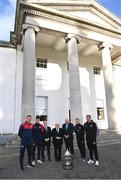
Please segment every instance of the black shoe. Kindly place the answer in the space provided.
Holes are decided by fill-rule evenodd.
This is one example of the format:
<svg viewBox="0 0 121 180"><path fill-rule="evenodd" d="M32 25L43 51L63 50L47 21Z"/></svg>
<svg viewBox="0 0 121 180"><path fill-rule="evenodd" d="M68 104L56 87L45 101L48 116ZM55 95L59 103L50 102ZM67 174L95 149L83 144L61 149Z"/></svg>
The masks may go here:
<svg viewBox="0 0 121 180"><path fill-rule="evenodd" d="M58 158L55 158L55 161L58 161Z"/></svg>
<svg viewBox="0 0 121 180"><path fill-rule="evenodd" d="M50 159L48 159L48 161L53 161Z"/></svg>
<svg viewBox="0 0 121 180"><path fill-rule="evenodd" d="M22 167L19 168L23 171L24 171L24 168Z"/></svg>
<svg viewBox="0 0 121 180"><path fill-rule="evenodd" d="M27 167L32 168L36 167L35 166L31 164L28 164Z"/></svg>
<svg viewBox="0 0 121 180"><path fill-rule="evenodd" d="M41 161L45 162L45 159L42 158Z"/></svg>

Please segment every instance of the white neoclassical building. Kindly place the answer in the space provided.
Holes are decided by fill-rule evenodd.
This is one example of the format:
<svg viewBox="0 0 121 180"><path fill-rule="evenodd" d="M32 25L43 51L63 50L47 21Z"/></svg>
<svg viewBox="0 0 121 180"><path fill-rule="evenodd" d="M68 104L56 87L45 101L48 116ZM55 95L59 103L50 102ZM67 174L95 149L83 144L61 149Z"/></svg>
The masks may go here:
<svg viewBox="0 0 121 180"><path fill-rule="evenodd" d="M106 129L115 130L121 127L120 110L121 112L121 79L120 81L121 73L120 61L121 57L121 20L94 0L17 0L14 32L10 32L10 43L0 41L0 133L16 133L20 124L26 115L30 113L33 117L33 121L36 114L41 115L41 119L48 115L48 122L52 127L57 120L61 125L68 116L73 123L76 117L80 118L82 123L85 122L85 115L90 113L101 129Z"/></svg>

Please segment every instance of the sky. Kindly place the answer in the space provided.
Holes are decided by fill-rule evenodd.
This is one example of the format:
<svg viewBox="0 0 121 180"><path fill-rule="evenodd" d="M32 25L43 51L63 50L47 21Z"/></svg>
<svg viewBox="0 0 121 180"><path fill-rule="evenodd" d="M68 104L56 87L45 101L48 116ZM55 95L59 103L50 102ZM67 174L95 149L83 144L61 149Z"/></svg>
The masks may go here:
<svg viewBox="0 0 121 180"><path fill-rule="evenodd" d="M10 39L10 31L13 31L14 29L15 12L16 6L16 0L0 0L0 40L7 41L11 40ZM97 0L97 2L99 2L101 4L116 15L121 18L121 0Z"/></svg>

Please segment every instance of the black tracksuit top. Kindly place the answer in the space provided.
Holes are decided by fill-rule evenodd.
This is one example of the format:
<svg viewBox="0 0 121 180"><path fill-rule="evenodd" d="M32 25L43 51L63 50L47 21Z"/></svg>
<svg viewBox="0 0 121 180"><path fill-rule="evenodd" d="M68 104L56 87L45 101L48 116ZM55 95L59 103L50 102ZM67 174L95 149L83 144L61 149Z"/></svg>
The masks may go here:
<svg viewBox="0 0 121 180"><path fill-rule="evenodd" d="M84 123L84 128L86 132L86 140L89 141L96 141L97 131L97 126L95 122L94 123L92 119L90 122L88 122Z"/></svg>
<svg viewBox="0 0 121 180"><path fill-rule="evenodd" d="M33 125L30 123L26 122L20 125L18 134L21 139L21 145L25 145L23 146L28 145L32 143L32 135Z"/></svg>
<svg viewBox="0 0 121 180"><path fill-rule="evenodd" d="M38 143L42 144L44 141L45 134L45 130L44 126L39 123L35 123L33 126L33 133L32 131L33 141L34 143Z"/></svg>
<svg viewBox="0 0 121 180"><path fill-rule="evenodd" d="M80 124L76 124L74 127L74 130L76 134L77 140L84 141L84 135L85 133L84 126Z"/></svg>

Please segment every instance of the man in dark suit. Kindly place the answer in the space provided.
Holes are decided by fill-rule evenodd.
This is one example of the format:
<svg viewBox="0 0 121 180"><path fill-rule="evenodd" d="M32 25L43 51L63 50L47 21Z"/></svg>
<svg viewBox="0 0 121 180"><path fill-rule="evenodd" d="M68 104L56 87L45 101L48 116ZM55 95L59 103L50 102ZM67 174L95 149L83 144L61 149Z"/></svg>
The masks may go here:
<svg viewBox="0 0 121 180"><path fill-rule="evenodd" d="M46 146L47 148L47 150L48 160L51 161L50 155L51 156L50 150L51 140L51 126L50 128L47 124L47 120L43 121L43 122L45 129L45 134L43 146L44 151ZM44 157L43 160L44 162Z"/></svg>
<svg viewBox="0 0 121 180"><path fill-rule="evenodd" d="M74 128L72 123L68 121L70 120L69 119L65 119L65 122L62 127L64 139L66 148L67 149L69 150L71 154L74 154L73 141L73 132Z"/></svg>
<svg viewBox="0 0 121 180"><path fill-rule="evenodd" d="M55 123L55 128L52 129L52 133L53 141L54 149L55 159L56 161L60 161L61 159L61 154L63 139L62 141L63 135L62 128L58 127L60 126L59 123Z"/></svg>

